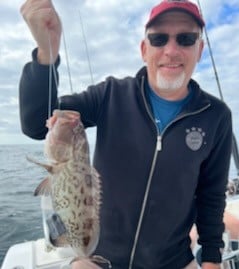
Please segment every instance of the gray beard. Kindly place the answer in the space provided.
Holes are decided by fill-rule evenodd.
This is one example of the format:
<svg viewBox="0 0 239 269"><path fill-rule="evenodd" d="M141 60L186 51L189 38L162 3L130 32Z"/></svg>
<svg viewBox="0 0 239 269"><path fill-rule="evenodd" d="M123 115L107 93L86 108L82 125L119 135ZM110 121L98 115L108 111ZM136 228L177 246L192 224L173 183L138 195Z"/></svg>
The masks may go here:
<svg viewBox="0 0 239 269"><path fill-rule="evenodd" d="M160 73L159 71L157 74L157 87L161 90L171 92L175 91L181 88L183 85L186 75L183 71L178 77L173 80L169 80L164 78Z"/></svg>

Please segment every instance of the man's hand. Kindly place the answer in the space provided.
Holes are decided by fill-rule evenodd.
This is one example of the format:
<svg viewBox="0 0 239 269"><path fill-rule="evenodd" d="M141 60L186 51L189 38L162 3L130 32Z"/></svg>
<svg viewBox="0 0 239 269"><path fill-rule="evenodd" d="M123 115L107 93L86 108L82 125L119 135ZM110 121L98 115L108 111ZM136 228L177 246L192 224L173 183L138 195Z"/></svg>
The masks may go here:
<svg viewBox="0 0 239 269"><path fill-rule="evenodd" d="M72 262L72 267L70 268L75 269L102 269L102 268L91 262L87 259L82 259L78 261L77 261L73 263Z"/></svg>
<svg viewBox="0 0 239 269"><path fill-rule="evenodd" d="M48 64L53 63L56 61L59 51L61 35L61 23L58 15L51 1L52 0L26 0L22 6L20 10L22 15L26 22L33 36L37 43L38 49L38 55L37 55L39 63L44 64ZM49 41L51 45L52 55L52 59L50 59L50 48Z"/></svg>
<svg viewBox="0 0 239 269"><path fill-rule="evenodd" d="M202 263L202 267L200 268L205 269L220 269L220 264L211 263L207 262L203 262L205 263Z"/></svg>

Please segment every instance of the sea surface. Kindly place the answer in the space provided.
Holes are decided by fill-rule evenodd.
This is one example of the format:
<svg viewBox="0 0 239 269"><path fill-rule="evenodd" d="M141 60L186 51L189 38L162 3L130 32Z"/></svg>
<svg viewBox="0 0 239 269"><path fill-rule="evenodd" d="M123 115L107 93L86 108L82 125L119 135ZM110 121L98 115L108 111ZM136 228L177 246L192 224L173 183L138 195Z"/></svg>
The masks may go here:
<svg viewBox="0 0 239 269"><path fill-rule="evenodd" d="M42 221L41 217L40 198L32 196L36 187L47 174L42 168L26 160L26 155L40 161L44 160L43 153L43 145L37 145L0 145L0 265L2 264L4 256L9 247L14 244L43 237Z"/></svg>

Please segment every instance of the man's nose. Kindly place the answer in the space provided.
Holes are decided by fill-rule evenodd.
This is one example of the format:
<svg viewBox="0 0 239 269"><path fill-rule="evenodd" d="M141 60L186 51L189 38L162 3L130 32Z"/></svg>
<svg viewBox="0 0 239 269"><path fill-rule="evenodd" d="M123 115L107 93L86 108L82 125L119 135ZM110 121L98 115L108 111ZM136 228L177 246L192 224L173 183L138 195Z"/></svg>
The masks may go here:
<svg viewBox="0 0 239 269"><path fill-rule="evenodd" d="M167 54L173 56L171 55L176 55L180 52L181 46L178 44L176 39L174 38L176 37L169 37L169 39L167 43L168 44L165 44L164 48L164 52Z"/></svg>

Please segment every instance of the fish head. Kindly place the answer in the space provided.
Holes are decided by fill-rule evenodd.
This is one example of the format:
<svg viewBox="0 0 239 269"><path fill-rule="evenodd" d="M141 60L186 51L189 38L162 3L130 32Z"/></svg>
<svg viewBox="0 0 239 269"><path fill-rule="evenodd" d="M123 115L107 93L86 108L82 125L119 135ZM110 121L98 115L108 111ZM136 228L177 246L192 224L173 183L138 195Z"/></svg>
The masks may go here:
<svg viewBox="0 0 239 269"><path fill-rule="evenodd" d="M45 155L50 159L56 162L64 162L69 160L72 156L74 149L75 142L81 131L84 130L83 124L81 122L79 113L75 111L65 110L54 110L53 116L48 119L46 125L49 129L46 137L45 148Z"/></svg>

